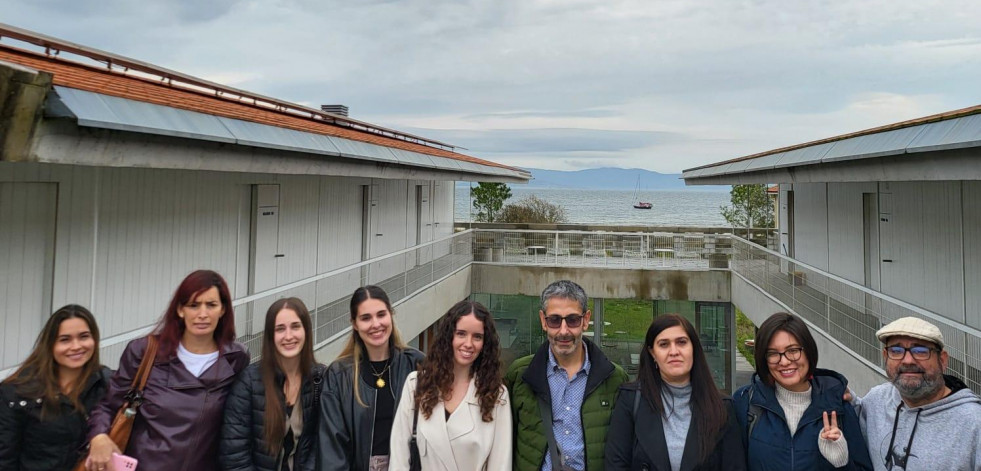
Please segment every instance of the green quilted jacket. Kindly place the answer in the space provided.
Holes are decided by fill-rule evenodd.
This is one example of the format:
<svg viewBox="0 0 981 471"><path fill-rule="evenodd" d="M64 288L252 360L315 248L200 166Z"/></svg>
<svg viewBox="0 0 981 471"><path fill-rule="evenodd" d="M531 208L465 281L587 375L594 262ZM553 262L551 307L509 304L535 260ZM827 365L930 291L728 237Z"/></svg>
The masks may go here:
<svg viewBox="0 0 981 471"><path fill-rule="evenodd" d="M514 433L513 453L514 461L512 469L516 471L539 471L543 465L547 451L547 441L537 398L542 397L547 404L551 404L546 372L549 346L546 341L535 354L515 360L505 375L505 381L510 395ZM611 362L593 342L583 338L591 363L591 367L586 386L586 395L581 410L584 433L586 471L604 471L604 449L612 411L619 386L628 380L628 376L621 367Z"/></svg>

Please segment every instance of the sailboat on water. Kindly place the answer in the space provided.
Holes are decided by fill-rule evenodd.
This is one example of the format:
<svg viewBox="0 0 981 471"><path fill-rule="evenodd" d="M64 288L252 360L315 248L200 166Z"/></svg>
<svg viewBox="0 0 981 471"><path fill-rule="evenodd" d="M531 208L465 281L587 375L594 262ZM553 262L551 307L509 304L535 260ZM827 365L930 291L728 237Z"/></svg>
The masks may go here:
<svg viewBox="0 0 981 471"><path fill-rule="evenodd" d="M637 182L632 200L636 202L632 205L636 209L652 209L653 205L649 202L645 202L637 200L637 195L639 191L640 183L640 175L638 175Z"/></svg>

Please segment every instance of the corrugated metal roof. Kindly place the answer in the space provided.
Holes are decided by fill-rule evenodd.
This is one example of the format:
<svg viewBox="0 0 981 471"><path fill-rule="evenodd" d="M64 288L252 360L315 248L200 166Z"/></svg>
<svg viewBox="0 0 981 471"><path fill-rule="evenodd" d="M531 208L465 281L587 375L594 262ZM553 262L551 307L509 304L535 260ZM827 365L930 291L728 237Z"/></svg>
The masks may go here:
<svg viewBox="0 0 981 471"><path fill-rule="evenodd" d="M264 148L394 163L409 166L431 168L482 175L496 175L527 179L528 174L510 169L436 156L339 137L301 131L154 104L55 85L52 99L57 101L52 108L62 115L66 110L74 116L80 126L101 128L245 145Z"/></svg>
<svg viewBox="0 0 981 471"><path fill-rule="evenodd" d="M750 163L743 171L755 171L772 169L784 157L785 153L781 152L782 153L770 154L759 158L746 160ZM712 167L700 169L708 171Z"/></svg>
<svg viewBox="0 0 981 471"><path fill-rule="evenodd" d="M393 148L390 150L401 163L408 165L430 167L434 167L436 166L431 157L424 154Z"/></svg>
<svg viewBox="0 0 981 471"><path fill-rule="evenodd" d="M69 88L55 87L55 91L62 102L76 117L80 126L84 126L154 134L163 134L179 137L231 143L236 142L236 138L221 122L219 118L214 116L172 108Z"/></svg>
<svg viewBox="0 0 981 471"><path fill-rule="evenodd" d="M822 160L826 162L867 158L879 157L904 153L906 149L915 138L927 127L932 125L927 125L893 130L880 133L860 136L853 138L835 142L833 146Z"/></svg>
<svg viewBox="0 0 981 471"><path fill-rule="evenodd" d="M925 131L907 147L907 152L920 152L981 146L981 115L971 115L929 125Z"/></svg>
<svg viewBox="0 0 981 471"><path fill-rule="evenodd" d="M788 151L784 153L782 158L774 164L774 168L781 168L818 163L827 153L835 143L826 143L814 146Z"/></svg>
<svg viewBox="0 0 981 471"><path fill-rule="evenodd" d="M807 146L796 147L782 152L760 154L756 157L728 161L683 171L682 178L688 179L745 173L775 169L913 153L973 147L981 147L981 114L972 114L938 121L926 122L912 126L889 128L877 133L859 134L839 140L827 140Z"/></svg>

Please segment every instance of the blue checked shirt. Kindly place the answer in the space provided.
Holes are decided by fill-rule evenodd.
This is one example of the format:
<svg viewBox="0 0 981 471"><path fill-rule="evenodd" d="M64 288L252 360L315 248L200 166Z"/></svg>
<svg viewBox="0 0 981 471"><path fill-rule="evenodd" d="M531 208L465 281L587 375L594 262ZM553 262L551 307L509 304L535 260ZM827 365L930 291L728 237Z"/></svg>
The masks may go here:
<svg viewBox="0 0 981 471"><path fill-rule="evenodd" d="M582 425L581 409L584 400L586 384L591 365L585 345L581 345L585 357L583 365L573 379L569 380L567 371L558 364L551 349L549 349L548 372L548 383L550 389L553 421L552 426L558 448L565 463L569 468L577 470L585 470L585 456L584 433ZM551 455L547 452L542 471L552 471Z"/></svg>

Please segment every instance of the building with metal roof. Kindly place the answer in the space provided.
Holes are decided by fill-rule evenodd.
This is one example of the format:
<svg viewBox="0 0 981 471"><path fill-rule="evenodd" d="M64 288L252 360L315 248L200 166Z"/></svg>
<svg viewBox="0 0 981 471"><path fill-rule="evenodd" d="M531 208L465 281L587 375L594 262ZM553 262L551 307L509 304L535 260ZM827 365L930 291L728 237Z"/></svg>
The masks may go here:
<svg viewBox="0 0 981 471"><path fill-rule="evenodd" d="M881 325L910 314L933 321L944 333L951 355L950 372L964 379L977 390L981 384L981 265L981 246L973 242L981 239L981 105L764 152L685 170L682 176L690 185L765 183L779 183L779 252L733 263L733 302L758 321L777 309L799 313L823 334L830 349L847 352L838 359L859 376L872 372L882 374L881 347L873 334Z"/></svg>
<svg viewBox="0 0 981 471"><path fill-rule="evenodd" d="M244 341L254 341L262 330L265 307L278 297L296 295L308 301L313 311L334 309L331 303L347 296L359 285L382 282L419 266L429 266L433 280L439 278L432 262L452 255L452 246L440 243L452 234L455 181L528 182L529 172L464 154L453 145L223 85L128 58L10 26L0 24L0 321L5 328L0 349L0 374L22 360L48 315L63 304L78 303L91 308L101 325L105 363L113 365L125 342L151 330L178 282L193 269L212 268L226 276L238 304L237 330ZM318 315L317 345L343 329L345 321ZM435 308L467 296L469 290L444 288L429 298ZM384 263L357 265L364 261L392 254ZM330 275L330 283L297 282ZM356 266L340 277L336 270Z"/></svg>

